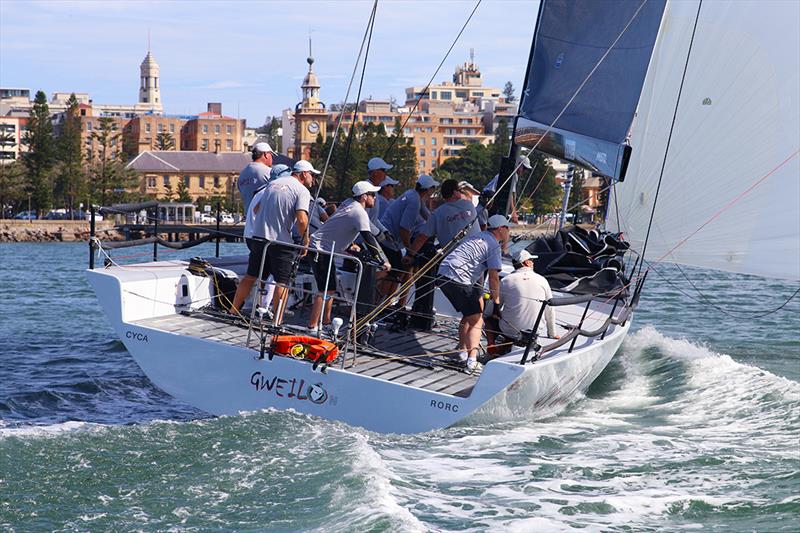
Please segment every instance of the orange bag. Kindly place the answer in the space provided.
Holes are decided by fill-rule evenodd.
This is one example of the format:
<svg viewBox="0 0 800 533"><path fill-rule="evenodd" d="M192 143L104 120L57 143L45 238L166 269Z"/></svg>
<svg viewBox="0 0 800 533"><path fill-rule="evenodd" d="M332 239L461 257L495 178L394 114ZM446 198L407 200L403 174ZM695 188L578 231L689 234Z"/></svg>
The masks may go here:
<svg viewBox="0 0 800 533"><path fill-rule="evenodd" d="M306 358L318 363L324 362L327 363L335 359L338 355L338 347L332 342L313 337L305 336L293 336L284 335L273 338L273 351L279 354L291 356L297 358Z"/></svg>

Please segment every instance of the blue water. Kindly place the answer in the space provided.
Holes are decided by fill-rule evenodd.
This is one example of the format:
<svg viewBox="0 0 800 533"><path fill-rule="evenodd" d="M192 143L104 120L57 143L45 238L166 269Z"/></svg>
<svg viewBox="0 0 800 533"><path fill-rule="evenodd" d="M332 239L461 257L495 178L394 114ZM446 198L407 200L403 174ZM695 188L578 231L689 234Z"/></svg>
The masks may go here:
<svg viewBox="0 0 800 533"><path fill-rule="evenodd" d="M83 276L87 253L85 244L0 244L0 530L19 531L557 531L579 529L586 531L799 531L800 501L800 302L794 300L783 311L760 319L736 318L690 300L666 281L681 285L682 275L674 267L662 266L651 275L631 333L617 356L586 395L545 418L476 421L447 430L414 436L382 435L289 412L261 412L215 419L175 400L152 386L114 336ZM686 271L711 301L737 316L776 307L797 288L790 283L691 269ZM162 257L212 254L213 246L178 253L162 251ZM139 252L123 250L116 257Z"/></svg>

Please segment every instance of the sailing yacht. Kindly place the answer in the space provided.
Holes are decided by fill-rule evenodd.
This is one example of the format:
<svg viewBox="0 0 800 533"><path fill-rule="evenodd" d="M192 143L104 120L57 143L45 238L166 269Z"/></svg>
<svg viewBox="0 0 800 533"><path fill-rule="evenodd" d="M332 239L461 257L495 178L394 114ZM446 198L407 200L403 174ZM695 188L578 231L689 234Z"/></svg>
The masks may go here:
<svg viewBox="0 0 800 533"><path fill-rule="evenodd" d="M295 314L277 327L254 296L249 312L234 318L224 312L226 294L246 270L247 256L214 257L199 261L161 261L121 266L109 259L105 268L90 268L86 275L117 335L152 382L171 395L209 413L221 415L268 408L287 409L388 433L414 433L446 428L482 413L512 412L527 416L575 399L605 369L626 336L648 271L661 260L800 279L798 180L800 3L729 2L642 0L583 1L542 0L510 154L504 162L494 205L508 205L518 147L525 147L584 167L612 183L608 233L572 230L534 241L514 243L540 255L537 265L557 290L555 297L541 305L554 307L559 339L539 336L535 325L502 356L486 359L482 372L469 374L445 357L454 351L458 316L435 288L436 325L415 331L390 320L393 311L378 308L365 297L373 285L374 266L353 257L336 257L339 321L327 339L314 339L295 325L304 323L310 275L300 270L293 285L290 306ZM93 238L90 257L110 248Z"/></svg>

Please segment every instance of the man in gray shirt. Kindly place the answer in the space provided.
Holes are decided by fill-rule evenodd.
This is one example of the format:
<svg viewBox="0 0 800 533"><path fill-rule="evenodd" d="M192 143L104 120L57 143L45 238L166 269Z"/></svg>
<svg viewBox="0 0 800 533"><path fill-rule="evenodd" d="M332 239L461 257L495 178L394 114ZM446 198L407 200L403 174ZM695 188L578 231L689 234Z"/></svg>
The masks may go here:
<svg viewBox="0 0 800 533"><path fill-rule="evenodd" d="M280 243L292 243L291 230L293 223L297 225L298 233L305 236L303 245L307 245L308 241L306 230L308 223L308 211L311 198L309 189L313 184L315 174L319 174L308 161L301 160L294 165L292 175L288 177L280 178L270 182L250 211L253 221L252 232L254 238L251 242L247 273L237 288L231 312L235 314L248 297L257 276L263 280L272 274L278 286L273 295L273 311L275 315L275 324L281 324L283 307L279 305L286 293L286 285L291 281L295 253L293 248L281 245ZM262 270L261 265L265 245L267 249ZM300 256L304 256L306 251L301 251Z"/></svg>
<svg viewBox="0 0 800 533"><path fill-rule="evenodd" d="M322 322L325 326L331 323L332 298L336 289L336 279L335 266L331 262L330 253L341 253L350 248L357 236L361 236L367 251L375 261L383 265L384 270L389 270L391 267L370 230L369 218L366 209L375 204L375 196L379 188L366 181L359 181L352 188L353 197L344 202L322 227L312 234L310 242L310 249L319 251L312 258L312 267L318 294L315 299L309 319L309 329L317 329L323 305L323 293L326 289L328 297Z"/></svg>
<svg viewBox="0 0 800 533"><path fill-rule="evenodd" d="M490 295L495 305L499 305L500 297L499 290L500 286L499 273L502 268L502 250L509 237L510 222L503 215L494 215L488 218L487 231L482 232L463 241L442 261L438 271L440 278L439 287L456 310L462 314L462 319L459 325L459 359L465 363L467 371L471 373L480 368L477 358L483 328L483 301L484 287L480 281L484 271L488 270L489 287Z"/></svg>
<svg viewBox="0 0 800 533"><path fill-rule="evenodd" d="M260 142L255 144L252 150L252 162L247 165L241 172L238 179L237 185L243 204L243 210L246 216L253 197L258 190L266 186L270 179L270 173L272 162L273 151L269 144L265 142Z"/></svg>

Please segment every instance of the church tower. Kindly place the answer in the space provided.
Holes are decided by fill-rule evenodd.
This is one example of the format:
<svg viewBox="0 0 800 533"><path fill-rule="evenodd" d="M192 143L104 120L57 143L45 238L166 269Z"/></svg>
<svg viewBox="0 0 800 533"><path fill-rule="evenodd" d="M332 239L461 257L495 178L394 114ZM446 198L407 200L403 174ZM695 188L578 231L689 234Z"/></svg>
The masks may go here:
<svg viewBox="0 0 800 533"><path fill-rule="evenodd" d="M319 133L324 140L326 134L327 111L324 104L319 98L320 85L316 75L313 70L314 59L311 53L311 42L309 39L309 56L307 60L309 68L301 86L304 99L295 107L295 130L293 158L310 159L311 146L316 142Z"/></svg>
<svg viewBox="0 0 800 533"><path fill-rule="evenodd" d="M163 111L160 92L159 71L159 66L156 62L151 53L148 41L148 51L146 56L140 66L140 79L139 98L135 110L144 112L149 111L160 113Z"/></svg>

